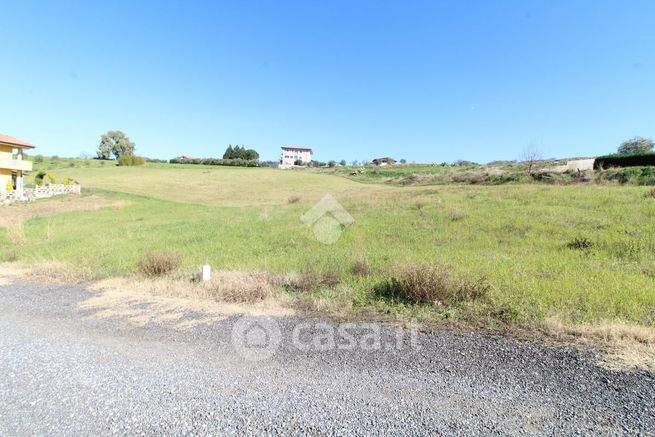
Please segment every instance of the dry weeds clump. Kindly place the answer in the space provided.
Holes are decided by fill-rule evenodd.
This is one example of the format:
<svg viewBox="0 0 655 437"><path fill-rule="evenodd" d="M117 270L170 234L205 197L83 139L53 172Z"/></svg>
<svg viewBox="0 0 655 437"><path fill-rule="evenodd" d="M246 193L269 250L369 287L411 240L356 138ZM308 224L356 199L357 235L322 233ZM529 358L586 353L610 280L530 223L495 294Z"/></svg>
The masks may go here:
<svg viewBox="0 0 655 437"><path fill-rule="evenodd" d="M332 288L341 283L341 274L335 270L329 270L325 272L320 272L310 271L299 274L292 274L273 276L270 277L272 284L279 287L300 292L307 292L314 291L321 287Z"/></svg>
<svg viewBox="0 0 655 437"><path fill-rule="evenodd" d="M16 272L18 272L20 277L37 282L42 283L69 284L77 284L91 281L97 278L91 269L84 267L75 267L66 263L54 261L45 261L28 265L18 264L15 265Z"/></svg>
<svg viewBox="0 0 655 437"><path fill-rule="evenodd" d="M556 317L546 318L544 324L547 332L560 340L570 339L576 342L580 342L588 345L604 347L608 353L607 357L600 364L613 370L642 368L655 373L655 329L643 326L639 326L617 321L602 321L580 325L566 324Z"/></svg>
<svg viewBox="0 0 655 437"><path fill-rule="evenodd" d="M429 263L407 264L395 270L391 278L378 286L376 290L379 295L389 298L403 300L413 303L422 304L449 304L481 300L486 298L491 289L491 285L483 278L469 279L454 276L448 268L443 266L435 266Z"/></svg>
<svg viewBox="0 0 655 437"><path fill-rule="evenodd" d="M158 277L172 273L179 269L182 263L182 258L181 254L174 252L164 252L150 251L143 256L138 265L140 273L148 277Z"/></svg>

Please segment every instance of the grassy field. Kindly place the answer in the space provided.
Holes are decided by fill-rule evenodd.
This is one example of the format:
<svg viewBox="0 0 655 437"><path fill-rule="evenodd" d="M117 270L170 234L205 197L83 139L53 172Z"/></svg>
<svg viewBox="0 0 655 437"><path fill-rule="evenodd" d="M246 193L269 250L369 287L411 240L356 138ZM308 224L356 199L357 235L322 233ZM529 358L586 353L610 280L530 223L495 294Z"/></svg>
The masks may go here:
<svg viewBox="0 0 655 437"><path fill-rule="evenodd" d="M404 314L434 320L459 320L474 324L516 323L526 325L538 324L550 316L572 323L618 320L655 328L655 199L644 196L650 189L635 186L514 184L498 186L455 185L406 187L357 182L342 176L307 172L156 164L140 168L66 166L52 171L59 178L68 175L83 185L85 195L119 201L121 206L38 217L25 222L19 231L0 228L0 257L5 260L36 261L62 261L93 268L100 277L132 273L145 252L174 250L182 254L185 267L192 269L209 262L215 269L327 275L340 279L305 292L352 312ZM425 261L450 268L456 276L474 281L484 278L491 287L488 299L447 305L415 305L382 296L379 291L398 266ZM321 244L300 217L328 192L356 219L334 245ZM18 205L1 210L8 215ZM352 268L364 265L364 272Z"/></svg>

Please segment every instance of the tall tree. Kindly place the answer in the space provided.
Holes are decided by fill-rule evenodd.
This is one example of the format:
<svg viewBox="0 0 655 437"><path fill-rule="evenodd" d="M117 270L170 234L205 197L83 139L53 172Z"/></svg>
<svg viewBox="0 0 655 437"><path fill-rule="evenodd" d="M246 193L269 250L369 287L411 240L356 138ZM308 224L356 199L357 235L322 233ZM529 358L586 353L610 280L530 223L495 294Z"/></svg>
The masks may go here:
<svg viewBox="0 0 655 437"><path fill-rule="evenodd" d="M651 151L655 146L655 144L652 139L645 138L641 137L635 137L626 141L625 141L619 146L618 151L619 154L630 154L647 153Z"/></svg>
<svg viewBox="0 0 655 437"><path fill-rule="evenodd" d="M134 154L135 148L135 144L121 131L110 131L101 136L101 140L98 148L97 155L99 159L110 159L112 156L117 159L122 155L127 154Z"/></svg>

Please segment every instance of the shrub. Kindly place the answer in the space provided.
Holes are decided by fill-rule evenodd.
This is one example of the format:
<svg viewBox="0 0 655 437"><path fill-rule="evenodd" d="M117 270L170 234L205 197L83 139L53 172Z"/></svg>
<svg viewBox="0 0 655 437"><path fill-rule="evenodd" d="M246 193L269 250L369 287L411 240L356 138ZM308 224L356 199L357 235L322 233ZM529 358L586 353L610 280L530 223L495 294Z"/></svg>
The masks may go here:
<svg viewBox="0 0 655 437"><path fill-rule="evenodd" d="M456 221L460 221L466 218L466 213L460 211L454 210L453 210L448 213L448 216L449 220L454 222Z"/></svg>
<svg viewBox="0 0 655 437"><path fill-rule="evenodd" d="M580 250L586 250L592 248L595 244L590 240L584 237L577 237L568 243L567 242L567 246L569 249Z"/></svg>
<svg viewBox="0 0 655 437"><path fill-rule="evenodd" d="M490 285L483 277L473 280L455 277L447 267L438 267L428 263L418 263L401 267L390 279L377 286L375 292L382 297L405 301L417 304L448 304L479 300L485 298L491 289Z"/></svg>
<svg viewBox="0 0 655 437"><path fill-rule="evenodd" d="M291 204L292 204L296 203L300 201L300 198L301 197L293 195L295 196L290 196L288 199L288 203Z"/></svg>
<svg viewBox="0 0 655 437"><path fill-rule="evenodd" d="M45 160L44 159L43 155L42 155L38 154L40 155L35 155L33 160L35 164L36 163L41 163Z"/></svg>
<svg viewBox="0 0 655 437"><path fill-rule="evenodd" d="M118 166L141 166L145 164L145 158L131 154L122 154L118 159Z"/></svg>
<svg viewBox="0 0 655 437"><path fill-rule="evenodd" d="M56 180L55 176L50 173L47 173L47 176L50 184L56 184Z"/></svg>
<svg viewBox="0 0 655 437"><path fill-rule="evenodd" d="M646 198L655 198L655 188L653 188L646 192L644 196Z"/></svg>
<svg viewBox="0 0 655 437"><path fill-rule="evenodd" d="M9 193L13 192L14 190L14 188L13 183L11 179L8 179L6 185L6 192Z"/></svg>
<svg viewBox="0 0 655 437"><path fill-rule="evenodd" d="M176 270L180 267L182 260L180 253L170 252L158 252L152 251L147 253L146 253L140 261L138 266L141 273L149 277L155 277L164 275L172 272Z"/></svg>
<svg viewBox="0 0 655 437"><path fill-rule="evenodd" d="M70 185L71 183L71 182L70 178L66 177L64 177L63 182L64 185Z"/></svg>
<svg viewBox="0 0 655 437"><path fill-rule="evenodd" d="M647 166L655 166L655 153L640 153L642 154L620 155L609 155L597 157L594 162L594 169L607 169L613 167L624 167Z"/></svg>
<svg viewBox="0 0 655 437"><path fill-rule="evenodd" d="M46 172L44 171L39 171L35 176L35 184L38 185L43 185L44 183L44 179L46 176Z"/></svg>

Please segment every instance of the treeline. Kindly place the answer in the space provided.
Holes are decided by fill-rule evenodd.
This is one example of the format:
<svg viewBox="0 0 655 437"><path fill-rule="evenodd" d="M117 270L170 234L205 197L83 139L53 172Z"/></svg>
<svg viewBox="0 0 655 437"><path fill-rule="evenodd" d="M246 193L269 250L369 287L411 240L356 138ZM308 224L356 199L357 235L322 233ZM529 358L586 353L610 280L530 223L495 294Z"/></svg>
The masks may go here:
<svg viewBox="0 0 655 437"><path fill-rule="evenodd" d="M228 166L251 167L267 167L271 165L266 162L261 162L257 160L237 159L198 158L178 157L170 160L169 162L173 164L187 164L210 165Z"/></svg>

